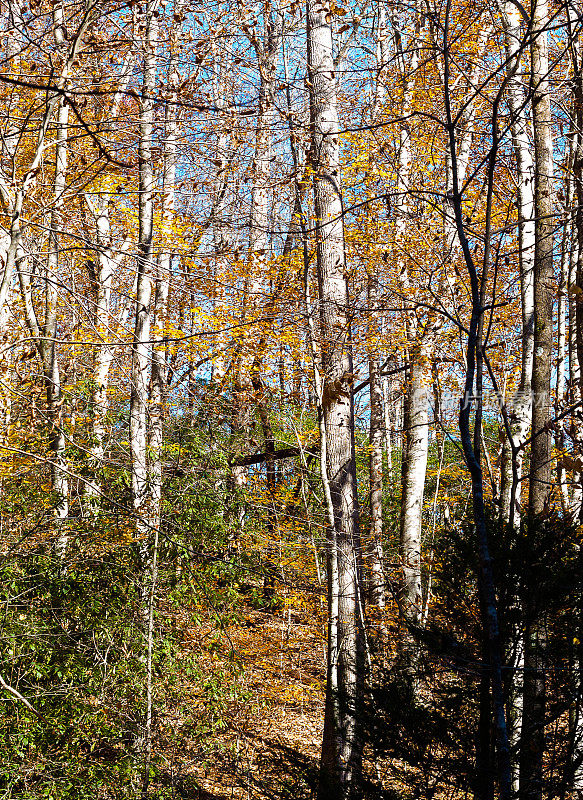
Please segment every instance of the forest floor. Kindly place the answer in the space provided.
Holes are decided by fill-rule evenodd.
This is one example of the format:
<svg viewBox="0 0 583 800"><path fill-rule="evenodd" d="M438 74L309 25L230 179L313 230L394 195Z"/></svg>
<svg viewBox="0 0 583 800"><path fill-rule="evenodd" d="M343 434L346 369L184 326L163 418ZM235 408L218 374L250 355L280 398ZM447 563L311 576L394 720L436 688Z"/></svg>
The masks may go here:
<svg viewBox="0 0 583 800"><path fill-rule="evenodd" d="M232 678L232 700L226 703L220 724L212 729L206 743L198 737L190 747L181 736L180 753L175 746L162 747L163 758L169 766L168 776L173 798L208 800L267 800L272 798L302 800L313 796L323 728L325 673L323 614L311 603L302 608L296 596L293 606L269 611L246 606L240 621L224 629L216 647L201 649L201 642L208 634L204 626L184 627L182 644L186 661L190 651L196 652L199 665L207 676L225 676L234 660L238 665L237 676ZM166 727L181 728L181 717L197 705L195 682L190 683L186 677L179 691L180 699L172 719L165 719Z"/></svg>

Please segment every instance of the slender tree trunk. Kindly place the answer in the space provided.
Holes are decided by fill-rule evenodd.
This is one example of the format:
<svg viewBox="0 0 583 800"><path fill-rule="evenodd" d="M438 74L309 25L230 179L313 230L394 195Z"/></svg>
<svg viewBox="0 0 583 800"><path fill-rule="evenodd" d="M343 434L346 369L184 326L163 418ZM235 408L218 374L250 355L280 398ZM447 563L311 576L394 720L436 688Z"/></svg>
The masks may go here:
<svg viewBox="0 0 583 800"><path fill-rule="evenodd" d="M373 342L369 344L369 383L370 405L369 440L370 451L369 464L370 521L368 556L369 565L368 590L370 603L380 609L385 607L385 585L383 543L383 467L384 409L378 352L378 346L373 335ZM374 317L378 312L378 278L374 275L368 275L368 311L372 319L372 327L374 332Z"/></svg>
<svg viewBox="0 0 583 800"><path fill-rule="evenodd" d="M9 335L9 310L7 301L12 287L17 248L20 241L20 209L15 215L16 195L7 205L7 210L11 225L8 234L3 228L0 232L0 261L4 266L0 288L0 341L7 342ZM5 36L5 62L9 78L18 79L21 67L22 32L24 29L21 3L17 1L10 5L11 19L5 16L6 27L10 29ZM11 372L9 353L5 349L0 355L0 444L7 442L12 413ZM8 165L8 172L15 167L15 159L20 135L19 116L9 114L4 133L0 142L0 163ZM0 170L3 179L5 175Z"/></svg>
<svg viewBox="0 0 583 800"><path fill-rule="evenodd" d="M229 204L229 159L230 121L226 111L228 104L228 73L229 53L222 50L218 51L213 42L213 54L217 64L213 86L213 100L218 111L217 136L214 162L215 166L212 188L212 206L210 214L210 223L214 248L212 301L215 314L221 318L225 301L225 290L229 268L229 252L232 237L227 220ZM227 342L224 334L218 334L216 341L216 356L213 360L213 380L221 387L227 368Z"/></svg>
<svg viewBox="0 0 583 800"><path fill-rule="evenodd" d="M149 445L150 455L149 474L152 523L155 528L159 529L161 518L163 438L163 430L168 371L166 327L168 319L168 307L172 262L172 242L175 206L175 190L177 155L176 90L180 79L174 65L174 53L178 31L175 27L172 36L165 114L165 128L161 232L162 244L158 258L155 286L152 353L150 407L150 438Z"/></svg>
<svg viewBox="0 0 583 800"><path fill-rule="evenodd" d="M574 406L581 402L581 395L580 370L577 349L577 341L579 334L577 321L578 305L577 295L574 287L578 285L577 280L578 258L579 247L577 240L579 235L576 230L571 253L568 284L569 323L568 336L569 370L568 402ZM583 473L573 473L570 508L571 515L574 520L580 520L583 509ZM579 419L575 414L571 420L571 430L576 447L581 451L583 440L583 430Z"/></svg>
<svg viewBox="0 0 583 800"><path fill-rule="evenodd" d="M531 42L534 143L535 147L535 193L536 229L534 284L535 312L535 330L533 376L532 449L530 475L529 514L532 521L549 508L551 484L551 457L552 435L547 423L550 419L550 381L552 365L553 326L552 303L553 257L554 222L552 196L553 159L550 96L548 82L548 9L546 0L537 0L533 13Z"/></svg>
<svg viewBox="0 0 583 800"><path fill-rule="evenodd" d="M137 264L136 306L132 363L130 410L130 446L132 461L132 472L131 479L133 506L138 534L147 550L147 543L150 531L149 518L150 511L148 483L147 432L147 411L151 353L150 341L153 264L153 181L152 144L154 113L153 99L155 86L157 23L153 14L153 8L148 0L144 8L145 40L144 67L139 124L139 234Z"/></svg>
<svg viewBox="0 0 583 800"><path fill-rule="evenodd" d="M112 283L117 269L125 256L129 246L128 239L122 242L117 255L113 252L111 225L107 203L87 196L85 200L95 222L97 253L97 268L92 275L95 284L94 331L97 341L94 357L93 372L93 385L91 393L91 441L89 447L88 479L83 488L89 510L96 510L100 489L99 472L102 468L105 451L107 429L106 422L108 407L108 392L109 376L115 353L114 347L110 344L113 334L124 328L130 309L130 302L121 303L117 323L114 328L111 304Z"/></svg>
<svg viewBox="0 0 583 800"><path fill-rule="evenodd" d="M61 100L57 113L56 126L55 171L53 209L51 215L45 296L45 322L43 328L42 348L43 364L47 396L47 417L49 425L52 466L52 487L56 496L54 512L57 523L57 533L55 552L60 561L64 558L68 544L66 521L69 513L68 482L65 453L66 441L63 426L63 399L56 341L58 328L57 312L58 304L58 281L59 253L63 203L66 186L67 166L67 148L69 109L67 104ZM57 6L54 14L55 44L61 51L65 45L65 33L62 7Z"/></svg>
<svg viewBox="0 0 583 800"><path fill-rule="evenodd" d="M579 291L583 286L583 62L582 52L577 39L573 38L571 49L573 75L574 115L575 140L573 164L573 173L575 189L575 224L576 232L569 284L570 352L569 364L571 395L570 399L573 404L583 399L583 311L582 296ZM583 473L579 473L573 492L573 513L575 518L580 518L583 511ZM575 416L573 423L575 438L581 441L581 424ZM578 23L579 9L569 4L569 13Z"/></svg>
<svg viewBox="0 0 583 800"><path fill-rule="evenodd" d="M329 607L328 670L325 714L318 794L319 800L340 800L354 796L361 772L362 746L359 727L363 680L363 627L361 613L359 514L356 481L353 398L351 389L353 377L347 283L345 265L339 149L339 132L331 23L331 10L327 2L307 0L307 52L310 93L312 148L317 247L317 262L320 308L324 419L327 461L326 468L334 514L334 529L330 532L328 557ZM337 625L333 622L338 608Z"/></svg>
<svg viewBox="0 0 583 800"><path fill-rule="evenodd" d="M576 146L574 160L574 172L576 192L576 209L575 220L577 232L577 254L576 285L580 290L583 285L583 65L581 55L574 67L574 76L573 80L575 97ZM576 353L579 370L579 392L583 397L583 304L579 291L575 290L575 299L573 305L575 312L575 328Z"/></svg>
<svg viewBox="0 0 583 800"><path fill-rule="evenodd" d="M489 653L489 643L487 635L483 631L481 646L482 653L487 657L483 657L480 667L479 703L479 719L477 729L476 752L476 784L474 794L476 800L494 800L495 773L491 751L492 727L491 671ZM485 609L481 607L481 614L484 615ZM483 597L483 590L479 592Z"/></svg>
<svg viewBox="0 0 583 800"><path fill-rule="evenodd" d="M387 393L383 391L383 379L380 373L380 362L378 329L383 329L382 312L379 308L379 283L377 273L371 272L368 277L368 305L370 341L368 345L369 386L370 406L369 437L370 454L369 459L369 503L370 511L369 540L367 548L368 572L368 598L371 604L382 610L385 605L385 586L383 542L383 448L387 436L386 417L389 413ZM377 0L376 42L377 46L377 77L375 87L375 100L373 110L373 121L377 121L386 97L386 71L389 60L389 35L385 0ZM390 472L390 441L387 448Z"/></svg>
<svg viewBox="0 0 583 800"><path fill-rule="evenodd" d="M106 421L108 409L108 388L110 372L116 350L108 344L111 340L113 323L111 297L114 276L129 247L129 240L124 238L115 255L108 203L110 199L85 193L84 200L94 220L97 257L96 267L91 263L93 280L95 284L94 331L97 341L94 357L91 399L92 428L89 449L89 473L87 482L83 485L83 492L90 510L96 510L101 483L97 477L102 467L106 440ZM129 56L124 60L119 85L107 113L110 119L115 119L128 84L133 58ZM116 328L121 331L125 327L131 304L127 301L121 305Z"/></svg>
<svg viewBox="0 0 583 800"><path fill-rule="evenodd" d="M407 393L405 400L406 406L405 421L406 453L403 472L403 493L401 511L401 538L400 543L403 577L400 600L406 627L414 629L420 625L422 607L421 564L421 535L424 494L428 452L429 409L430 364L426 346L428 337L422 337L421 346L410 356ZM403 640L404 655L410 668L414 666L416 645L410 631L405 630Z"/></svg>
<svg viewBox="0 0 583 800"><path fill-rule="evenodd" d="M581 367L583 352L583 304L580 288L583 284L583 65L579 40L572 31L579 26L579 7L570 2L567 7L571 29L570 51L573 75L573 124L574 130L573 153L573 165L575 216L575 230L570 256L567 289L569 317L568 345L569 359L569 402L574 405L583 398L583 382ZM579 590L579 630L574 645L572 686L574 693L569 716L571 747L569 772L566 778L565 789L574 791L577 798L583 797L583 598ZM582 473L573 473L573 483L570 510L574 520L581 522L583 509ZM581 446L581 423L578 415L573 415L571 422L571 430L575 446ZM579 547L579 563L583 565L583 548ZM567 196L567 209L571 205Z"/></svg>
<svg viewBox="0 0 583 800"><path fill-rule="evenodd" d="M511 130L517 173L519 254L522 320L522 349L521 372L519 387L512 401L512 434L515 452L507 438L504 442L502 457L501 496L500 515L503 522L519 527L521 516L521 482L523 450L531 423L532 396L532 372L534 352L534 267L535 245L534 192L534 167L530 126L526 113L526 94L522 76L521 59L523 52L519 9L507 0L500 7L505 35L508 80L507 89L507 99L511 114Z"/></svg>
<svg viewBox="0 0 583 800"><path fill-rule="evenodd" d="M554 411L557 419L555 434L555 445L559 453L565 448L565 420L560 417L566 398L566 379L567 367L568 301L567 294L568 290L571 255L571 231L570 218L565 218L563 225L563 232L561 242L561 257L558 288L557 311L557 372ZM571 503L566 471L559 454L557 466L557 480L560 491L562 509L565 514L570 512ZM566 181L566 209L571 209L571 178L569 174Z"/></svg>
<svg viewBox="0 0 583 800"><path fill-rule="evenodd" d="M377 75L375 85L375 96L372 116L373 120L377 120L383 109L383 105L386 99L387 91L387 68L389 64L390 54L390 37L388 25L388 19L387 8L385 0L377 0L376 43L376 61Z"/></svg>
<svg viewBox="0 0 583 800"><path fill-rule="evenodd" d="M279 14L269 8L265 21L263 43L256 43L256 47L260 78L258 111L254 157L252 164L252 179L249 250L250 258L250 282L249 299L252 317L256 317L266 299L266 266L268 258L271 202L272 129L275 121L275 73L281 38L281 20Z"/></svg>
<svg viewBox="0 0 583 800"><path fill-rule="evenodd" d="M164 416L168 371L166 339L164 331L167 320L172 254L170 248L174 210L176 159L176 88L178 77L174 70L171 56L169 68L165 126L163 187L161 231L163 242L157 265L152 326L154 340L151 351L151 387L148 410L149 414L148 502L149 506L148 521L150 528L148 535L148 551L146 557L143 594L148 601L145 605L146 619L146 698L144 773L142 787L142 800L147 800L150 777L153 737L154 677L152 660L154 647L154 630L159 540L162 517L162 476Z"/></svg>
<svg viewBox="0 0 583 800"><path fill-rule="evenodd" d="M139 185L137 275L135 321L132 356L130 412L131 489L141 571L141 593L139 615L146 647L146 711L141 745L144 756L142 784L142 797L147 798L152 750L152 704L151 637L153 594L156 576L156 547L158 527L149 484L148 441L148 396L152 352L151 343L153 260L154 186L152 152L154 113L154 96L156 81L157 22L151 0L146 0L142 13L144 29L143 78L139 114Z"/></svg>
<svg viewBox="0 0 583 800"><path fill-rule="evenodd" d="M534 193L534 167L530 124L526 114L526 94L522 76L521 59L524 51L519 9L507 0L500 7L504 31L507 62L507 100L511 115L511 130L517 172L519 264L520 272L522 325L522 347L520 380L518 389L511 401L511 427L512 441L505 437L502 450L500 506L501 524L510 525L517 533L521 524L521 485L524 448L531 422L532 396L532 374L534 351L534 266L535 244ZM508 722L510 746L513 757L513 791L519 792L519 758L522 718L524 658L523 626L520 622L512 632L506 649L513 671L508 690ZM520 610L522 601L516 596L511 602Z"/></svg>
<svg viewBox="0 0 583 800"><path fill-rule="evenodd" d="M481 276L478 275L464 227L461 186L457 170L456 131L451 105L450 68L448 48L449 20L447 16L444 31L444 94L449 155L451 160L452 178L451 202L460 246L470 281L472 312L468 331L464 393L460 403L459 426L464 457L471 477L473 512L477 543L479 568L480 611L484 642L483 659L489 663L494 726L496 734L497 774L501 800L510 800L512 793L512 774L502 675L502 656L496 590L485 509L480 449L481 441L483 344L482 337L485 294L487 279L487 258L485 254ZM487 208L491 209L492 181L490 176ZM474 396L477 397L473 430L471 420ZM495 149L490 155L495 158Z"/></svg>
<svg viewBox="0 0 583 800"><path fill-rule="evenodd" d="M95 331L100 346L96 347L94 366L94 385L92 391L92 440L89 448L90 454L90 478L85 488L86 497L93 503L99 492L98 472L102 466L105 449L106 421L108 403L107 396L108 377L113 357L113 349L104 344L109 340L111 320L110 315L111 291L114 268L111 249L111 234L108 207L104 204L95 208L95 221L97 236L98 258L96 277Z"/></svg>
<svg viewBox="0 0 583 800"><path fill-rule="evenodd" d="M421 567L421 524L428 452L429 403L427 389L430 379L429 357L430 349L428 329L421 325L413 308L406 309L405 323L408 348L408 367L405 387L402 462L401 470L402 488L400 531L400 557L402 568L402 581L400 589L400 603L404 624L400 644L403 666L413 677L417 646L411 631L419 625L422 610ZM402 264L399 271L404 301L408 304L411 290L405 251L410 198L410 177L412 161L411 138L408 120L412 110L414 72L418 64L419 48L414 46L409 56L395 13L393 24L395 32L395 47L403 86L402 117L406 122L400 127L397 173L397 196L395 204L395 242Z"/></svg>
<svg viewBox="0 0 583 800"><path fill-rule="evenodd" d="M251 277L248 302L250 307L251 322L263 315L263 309L269 306L269 282L267 272L270 242L269 234L272 190L271 181L272 147L273 128L275 120L275 77L282 32L280 15L270 7L265 20L263 42L256 45L260 76L259 101L254 159L252 165L253 181L251 203L249 252ZM273 432L265 399L265 388L262 378L263 353L267 344L267 335L263 331L258 338L258 346L254 347L253 362L250 369L251 384L254 391L264 439L265 449L269 456L266 462L267 507L265 575L263 591L265 600L269 602L273 598L276 555L274 538L276 529L275 508L276 475L275 464L271 456L274 451ZM250 331L259 332L253 326Z"/></svg>
<svg viewBox="0 0 583 800"><path fill-rule="evenodd" d="M552 299L554 222L552 203L553 154L552 150L550 97L548 79L548 31L549 17L547 0L535 0L532 11L531 46L532 113L534 134L536 234L534 272L534 339L532 429L529 496L529 528L532 536L536 535L534 529L550 509L552 433L547 423L550 419L550 385L553 349L553 328ZM546 635L544 622L535 597L535 587L528 587L525 602L526 625L525 636L525 662L520 770L520 800L541 800L543 786L543 761L545 746L544 726L546 693L546 679L544 657Z"/></svg>

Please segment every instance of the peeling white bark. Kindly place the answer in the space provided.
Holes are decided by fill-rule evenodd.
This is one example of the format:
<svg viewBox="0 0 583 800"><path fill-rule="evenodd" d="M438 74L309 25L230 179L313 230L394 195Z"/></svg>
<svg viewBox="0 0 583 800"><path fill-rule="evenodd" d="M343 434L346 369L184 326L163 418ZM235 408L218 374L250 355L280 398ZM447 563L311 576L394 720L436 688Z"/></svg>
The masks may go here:
<svg viewBox="0 0 583 800"><path fill-rule="evenodd" d="M327 692L318 796L320 800L341 800L348 797L360 774L362 753L358 727L363 678L363 628L360 609L360 565L359 512L356 482L354 438L354 414L351 389L353 369L349 335L348 290L345 272L344 237L341 190L339 132L330 8L328 2L307 0L308 76L310 93L318 281L320 294L320 328L323 378L322 401L324 412L326 454L326 471L334 513L334 526L328 541L329 611ZM336 606L338 610L337 627L333 625Z"/></svg>

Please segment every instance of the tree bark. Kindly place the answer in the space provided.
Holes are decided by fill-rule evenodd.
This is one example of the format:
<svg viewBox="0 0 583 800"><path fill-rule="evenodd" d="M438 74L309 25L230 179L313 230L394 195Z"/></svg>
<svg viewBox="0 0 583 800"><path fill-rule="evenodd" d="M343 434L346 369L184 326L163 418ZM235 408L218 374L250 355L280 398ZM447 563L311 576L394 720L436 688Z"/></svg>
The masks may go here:
<svg viewBox="0 0 583 800"><path fill-rule="evenodd" d="M547 0L535 0L532 11L530 49L531 53L532 113L534 135L535 189L534 338L532 426L529 497L529 532L535 537L535 528L550 510L552 433L548 424L551 416L550 386L553 349L553 301L552 292L553 270L553 242L554 228L552 202L553 155L551 129L551 111L548 78L548 34L549 16ZM546 698L546 680L544 658L546 633L534 587L527 587L524 606L526 618L525 638L523 710L520 762L520 800L541 800L543 788L543 761L545 746L544 726Z"/></svg>
<svg viewBox="0 0 583 800"><path fill-rule="evenodd" d="M153 265L153 179L152 144L154 113L154 95L156 75L156 48L157 26L150 0L145 4L143 15L145 30L143 79L139 119L139 238L138 243L136 301L132 362L130 409L130 445L132 464L131 480L133 507L138 535L145 545L150 533L149 517L150 511L148 484L147 422L148 389L150 374L151 348L150 344Z"/></svg>
<svg viewBox="0 0 583 800"><path fill-rule="evenodd" d="M47 399L47 415L52 463L52 487L56 497L54 511L57 524L57 534L55 544L55 553L60 562L64 559L68 544L66 523L69 513L69 485L65 454L66 441L63 425L63 399L56 341L58 328L57 310L58 306L58 282L59 254L63 205L67 174L67 149L69 110L68 105L61 99L57 110L56 125L54 195L49 234L45 295L45 319L42 332L41 347ZM62 52L66 45L63 8L56 5L53 17L55 45Z"/></svg>
<svg viewBox="0 0 583 800"><path fill-rule="evenodd" d="M159 527L149 483L148 432L148 408L152 350L151 345L153 262L154 185L152 149L154 114L154 96L156 81L157 24L154 5L150 0L146 0L140 15L144 25L143 73L139 112L139 166L138 183L139 191L136 301L131 374L130 419L131 488L141 577L139 619L146 647L146 694L147 706L140 745L143 753L142 797L147 797L150 775L152 748L152 704L151 637L153 592L156 578L156 561L157 539Z"/></svg>
<svg viewBox="0 0 583 800"><path fill-rule="evenodd" d="M583 58L578 38L572 33L570 46L573 75L572 84L573 88L574 146L573 171L575 194L575 226L576 232L569 278L569 312L570 326L569 349L570 400L573 404L583 399L583 371L580 367L583 363L583 296L580 291L583 286ZM573 510L574 518L581 518L583 511L583 473L580 472L573 488ZM571 26L578 25L579 7L569 3L568 10ZM577 440L581 441L581 424L575 416L573 420L573 431Z"/></svg>
<svg viewBox="0 0 583 800"><path fill-rule="evenodd" d="M348 291L345 269L344 236L342 210L338 119L331 22L332 11L328 2L307 0L307 50L316 226L316 238L323 382L322 393L325 432L326 468L334 514L334 528L329 533L328 547L329 617L327 690L318 793L319 800L343 800L355 795L361 772L362 748L360 729L360 711L363 687L363 623L361 615L361 565L354 437L354 412L351 386L353 378ZM335 623L335 608L339 614Z"/></svg>
<svg viewBox="0 0 583 800"><path fill-rule="evenodd" d="M477 543L479 571L480 614L484 641L483 658L489 665L494 724L496 733L497 773L501 800L510 800L512 793L512 774L502 675L502 656L496 592L485 509L480 449L481 445L482 383L483 345L482 336L487 267L486 254L479 277L464 228L462 196L457 168L456 129L452 111L450 88L450 65L448 49L449 21L447 16L444 31L444 95L446 114L446 128L452 173L452 190L451 201L458 239L469 277L471 293L471 317L468 330L464 392L460 405L459 428L464 457L471 477L473 512ZM495 148L490 155L487 213L489 218L493 185L492 161L496 153ZM473 430L471 426L471 419L474 397L477 397Z"/></svg>
<svg viewBox="0 0 583 800"><path fill-rule="evenodd" d="M428 452L429 431L428 401L427 386L430 381L431 324L422 325L414 307L405 310L405 325L407 340L407 376L404 399L402 460L401 474L402 488L400 530L400 555L402 578L399 595L400 609L404 624L399 643L402 663L412 678L414 674L417 646L411 631L419 625L422 610L421 567L421 524ZM419 57L419 48L414 46L407 58L408 44L404 40L395 14L393 20L395 48L403 89L401 114L405 122L400 126L397 171L397 197L395 203L395 244L399 252L400 267L399 272L404 300L407 305L411 290L406 254L406 235L409 216L411 168L412 164L411 137L408 120L412 112L413 78Z"/></svg>
<svg viewBox="0 0 583 800"><path fill-rule="evenodd" d="M88 460L88 479L82 488L90 512L96 509L100 489L99 472L102 467L106 441L106 421L108 409L108 394L109 376L115 353L114 347L109 345L113 333L123 332L130 309L129 301L122 303L119 310L117 325L113 325L111 299L114 276L129 248L129 240L124 238L115 252L107 197L93 196L87 191L83 196L95 224L95 246L91 250L89 258L97 251L97 265L92 267L92 278L95 284L93 327L97 342L94 355L93 370L93 385L91 393L91 439ZM127 56L123 64L119 85L107 113L110 120L116 119L128 83L133 60L132 56Z"/></svg>
<svg viewBox="0 0 583 800"><path fill-rule="evenodd" d="M521 516L521 482L524 448L531 422L532 396L532 374L534 351L534 267L535 245L534 190L535 179L530 124L526 114L526 94L522 77L521 58L524 50L519 10L510 0L506 0L500 7L505 36L507 63L507 100L511 115L511 129L517 174L519 255L522 321L522 347L521 370L519 387L511 402L512 414L512 443L506 438L503 445L502 460L500 517L504 523L519 527Z"/></svg>
<svg viewBox="0 0 583 800"><path fill-rule="evenodd" d="M429 415L430 355L427 351L429 335L421 338L421 343L410 356L407 385L404 432L406 443L404 450L403 489L401 512L401 533L400 544L403 578L400 596L401 609L407 629L403 638L404 655L411 669L414 665L416 645L410 632L420 625L422 606L421 566L421 538L423 503L428 453Z"/></svg>
<svg viewBox="0 0 583 800"><path fill-rule="evenodd" d="M383 543L383 468L384 418L384 406L377 344L373 334L373 342L368 344L369 354L369 374L370 380L369 389L370 403L369 444L370 448L369 463L370 522L368 550L369 571L368 580L368 592L370 603L380 609L385 607L385 585ZM368 312L372 320L372 326L374 332L375 317L378 313L378 277L371 274L368 279Z"/></svg>

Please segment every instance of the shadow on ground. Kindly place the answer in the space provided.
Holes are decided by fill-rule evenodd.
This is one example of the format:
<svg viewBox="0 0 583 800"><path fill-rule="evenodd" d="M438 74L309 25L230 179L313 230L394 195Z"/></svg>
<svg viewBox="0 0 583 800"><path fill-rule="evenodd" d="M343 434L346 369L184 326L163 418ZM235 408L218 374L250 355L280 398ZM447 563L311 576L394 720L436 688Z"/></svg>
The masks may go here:
<svg viewBox="0 0 583 800"><path fill-rule="evenodd" d="M255 736L252 744L260 746L252 762L248 759L240 759L233 776L237 786L247 792L251 798L265 800L312 800L316 797L317 775L317 764L316 760L283 743Z"/></svg>
<svg viewBox="0 0 583 800"><path fill-rule="evenodd" d="M318 759L302 753L286 744L275 740L257 736L247 736L246 741L249 746L240 750L238 756L217 755L214 770L215 775L220 778L220 786L210 790L202 788L193 775L175 776L170 781L168 776L164 782L172 791L172 800L317 800ZM358 800L395 800L398 796L394 791L381 788L376 779L365 779Z"/></svg>
<svg viewBox="0 0 583 800"><path fill-rule="evenodd" d="M249 759L241 758L224 767L229 772L230 792L225 793L224 800L232 798L243 798L251 800L317 800L318 759L304 754L284 743L256 736L249 739L254 749L254 757ZM394 791L381 788L376 780L364 778L358 800L396 800L397 796ZM194 796L206 800L223 800L223 795L202 794Z"/></svg>

